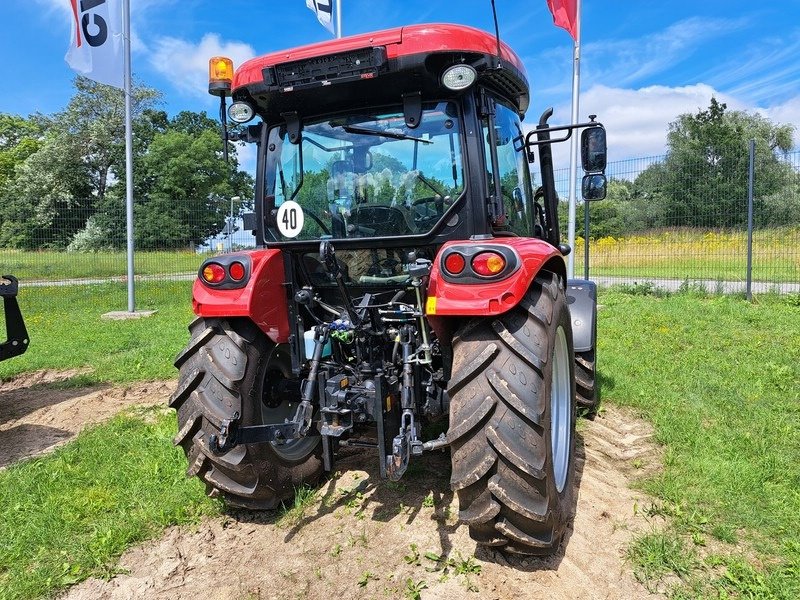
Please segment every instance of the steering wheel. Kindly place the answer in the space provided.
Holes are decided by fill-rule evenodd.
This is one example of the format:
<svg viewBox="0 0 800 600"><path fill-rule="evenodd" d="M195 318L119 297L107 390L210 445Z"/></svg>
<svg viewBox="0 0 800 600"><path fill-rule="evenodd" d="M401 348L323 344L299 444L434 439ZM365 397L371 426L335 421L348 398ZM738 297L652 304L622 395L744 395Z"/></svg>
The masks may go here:
<svg viewBox="0 0 800 600"><path fill-rule="evenodd" d="M304 213L308 216L319 225L325 235L331 235L331 232L329 228L313 211L304 208Z"/></svg>
<svg viewBox="0 0 800 600"><path fill-rule="evenodd" d="M390 235L397 235L410 233L409 225L402 211L397 208L379 205L375 206L363 205L351 210L350 223L357 227L368 229L373 231L368 235L377 235L381 236Z"/></svg>

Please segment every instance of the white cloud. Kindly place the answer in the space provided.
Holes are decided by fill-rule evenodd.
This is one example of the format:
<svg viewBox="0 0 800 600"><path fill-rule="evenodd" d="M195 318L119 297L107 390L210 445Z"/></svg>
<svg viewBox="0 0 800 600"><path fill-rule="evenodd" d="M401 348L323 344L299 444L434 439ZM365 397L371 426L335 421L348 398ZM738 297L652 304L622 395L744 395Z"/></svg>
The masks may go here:
<svg viewBox="0 0 800 600"><path fill-rule="evenodd" d="M795 126L794 137L795 148L800 148L800 94L781 104L758 110L758 112L775 123L782 124L791 124Z"/></svg>
<svg viewBox="0 0 800 600"><path fill-rule="evenodd" d="M154 44L155 49L150 60L154 69L169 79L176 88L187 95L204 98L208 98L208 59L214 56L226 56L231 58L236 66L255 56L255 51L250 45L240 42L223 42L217 34L207 34L197 43L177 38L165 37L157 39Z"/></svg>
<svg viewBox="0 0 800 600"><path fill-rule="evenodd" d="M603 123L607 131L610 161L659 155L666 153L666 139L669 123L682 113L693 112L708 107L712 95L734 108L739 108L738 103L704 84L697 85L672 88L664 86L651 86L639 89L615 88L599 85L593 86L581 95L579 122L587 121L588 114L597 114L597 120ZM554 146L554 164L558 169L569 166L569 142ZM568 123L571 110L569 104L556 108L551 124Z"/></svg>

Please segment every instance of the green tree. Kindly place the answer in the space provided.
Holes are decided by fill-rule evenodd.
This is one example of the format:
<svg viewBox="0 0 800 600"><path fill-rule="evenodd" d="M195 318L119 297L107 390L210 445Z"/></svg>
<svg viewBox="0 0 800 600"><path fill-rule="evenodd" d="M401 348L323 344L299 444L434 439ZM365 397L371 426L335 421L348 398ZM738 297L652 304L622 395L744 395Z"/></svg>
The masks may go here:
<svg viewBox="0 0 800 600"><path fill-rule="evenodd" d="M726 105L712 98L709 108L694 114L682 114L669 126L668 141L669 151L662 172L663 192L666 203L666 219L689 226L721 227L742 226L746 221L747 213L746 206L748 179L748 140L756 139L756 196L765 197L775 193L792 175L790 167L779 158L779 153L791 150L794 127L788 124L778 125L759 115L740 111L728 111Z"/></svg>
<svg viewBox="0 0 800 600"><path fill-rule="evenodd" d="M226 164L222 157L222 144L217 124L204 115L181 113L167 125L166 131L156 134L146 153L141 159L136 175L137 194L135 198L135 238L137 247L144 249L188 247L191 243L198 244L222 231L229 211L229 199L234 196L246 197L251 194L252 178L239 170L234 146L230 150L230 164ZM233 208L240 213L243 202ZM186 127L187 122L195 123L197 127Z"/></svg>
<svg viewBox="0 0 800 600"><path fill-rule="evenodd" d="M78 76L75 80L76 92L65 110L50 116L36 115L27 119L2 119L0 131L0 245L24 248L67 247L75 235L85 228L96 212L104 207L108 193L124 175L124 96L120 90L99 84ZM154 135L166 125L166 114L154 109L161 95L155 90L141 86L134 86L132 108L136 153L141 155ZM107 236L109 232L93 227L104 245L108 245Z"/></svg>

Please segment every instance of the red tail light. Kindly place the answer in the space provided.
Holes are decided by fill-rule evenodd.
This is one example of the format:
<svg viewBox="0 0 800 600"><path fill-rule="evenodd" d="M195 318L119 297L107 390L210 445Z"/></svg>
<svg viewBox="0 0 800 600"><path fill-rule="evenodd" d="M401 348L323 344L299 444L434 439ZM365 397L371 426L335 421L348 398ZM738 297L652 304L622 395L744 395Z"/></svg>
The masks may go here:
<svg viewBox="0 0 800 600"><path fill-rule="evenodd" d="M483 252L476 255L472 260L472 269L478 274L482 276L493 276L498 274L504 270L506 266L506 259L501 255L494 252Z"/></svg>
<svg viewBox="0 0 800 600"><path fill-rule="evenodd" d="M455 252L450 254L445 258L444 265L445 269L452 275L458 275L463 271L466 265L465 257L459 253Z"/></svg>
<svg viewBox="0 0 800 600"><path fill-rule="evenodd" d="M232 262L229 267L229 273L231 278L235 281L241 281L245 276L246 272L245 268L243 264L239 262Z"/></svg>
<svg viewBox="0 0 800 600"><path fill-rule="evenodd" d="M202 277L207 283L214 284L218 284L224 280L226 275L225 270L222 266L216 263L210 263L203 268Z"/></svg>

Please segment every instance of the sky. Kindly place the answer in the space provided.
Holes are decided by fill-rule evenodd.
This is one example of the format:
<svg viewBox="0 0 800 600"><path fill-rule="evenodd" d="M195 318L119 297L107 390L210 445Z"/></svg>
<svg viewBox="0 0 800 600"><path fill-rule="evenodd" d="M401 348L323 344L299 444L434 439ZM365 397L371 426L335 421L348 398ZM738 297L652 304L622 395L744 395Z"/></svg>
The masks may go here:
<svg viewBox="0 0 800 600"><path fill-rule="evenodd" d="M757 112L775 122L795 124L795 145L800 150L800 0L775 0L764 3L738 0L679 0L659 1L583 0L580 119L594 113L607 128L610 161L664 154L668 124L680 114L707 108L712 95L733 109ZM218 101L207 94L207 67L210 56L229 55L237 65L251 57L291 47L332 39L301 0L235 0L213 2L206 0L131 0L133 39L133 72L138 81L163 92L163 109L173 116L182 110L205 111L216 116ZM63 60L70 40L71 14L70 0L3 0L6 14L0 27L0 54L5 74L0 100L0 112L28 115L34 112L51 113L64 109L72 94L73 73ZM531 106L525 121L534 124L545 107L556 108L551 123L567 123L570 116L573 44L568 32L554 26L545 0L496 0L501 37L523 58L531 88ZM342 0L343 34L348 35L418 23L449 22L493 30L490 0L437 1L433 0Z"/></svg>

